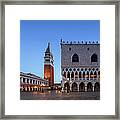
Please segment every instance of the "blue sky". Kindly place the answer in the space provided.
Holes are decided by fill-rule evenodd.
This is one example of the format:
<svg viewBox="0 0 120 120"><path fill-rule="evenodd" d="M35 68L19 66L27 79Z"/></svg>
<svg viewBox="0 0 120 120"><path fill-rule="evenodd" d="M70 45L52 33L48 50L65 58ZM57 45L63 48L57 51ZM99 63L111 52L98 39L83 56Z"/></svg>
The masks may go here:
<svg viewBox="0 0 120 120"><path fill-rule="evenodd" d="M51 48L52 54L53 52L54 60L55 78L55 82L60 82L61 78L61 71L60 66L61 68L60 57L60 41L62 37L63 41L99 41L100 39L100 21L98 20L21 20L20 23L20 71L25 72L30 72L35 74L43 78L44 76L44 53L48 45L48 42L50 42Z"/></svg>

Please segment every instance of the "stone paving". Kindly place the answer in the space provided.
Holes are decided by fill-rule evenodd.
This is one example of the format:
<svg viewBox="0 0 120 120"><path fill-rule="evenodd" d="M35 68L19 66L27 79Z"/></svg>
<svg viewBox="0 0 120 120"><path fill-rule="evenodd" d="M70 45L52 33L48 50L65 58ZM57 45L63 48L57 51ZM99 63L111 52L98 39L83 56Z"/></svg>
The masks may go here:
<svg viewBox="0 0 120 120"><path fill-rule="evenodd" d="M20 92L20 99L23 100L100 100L100 92L75 92L65 93L67 92L61 93L63 92L56 90L52 90L54 91L48 91L41 93L43 92Z"/></svg>

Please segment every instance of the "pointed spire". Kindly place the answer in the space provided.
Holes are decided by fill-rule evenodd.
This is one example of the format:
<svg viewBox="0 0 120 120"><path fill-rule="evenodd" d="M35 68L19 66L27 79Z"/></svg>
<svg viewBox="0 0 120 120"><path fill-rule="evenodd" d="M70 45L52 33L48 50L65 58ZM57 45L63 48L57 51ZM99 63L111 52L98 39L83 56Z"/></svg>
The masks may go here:
<svg viewBox="0 0 120 120"><path fill-rule="evenodd" d="M62 42L62 37L61 39L61 44Z"/></svg>
<svg viewBox="0 0 120 120"><path fill-rule="evenodd" d="M46 50L46 52L50 52L50 43L49 41L48 46Z"/></svg>

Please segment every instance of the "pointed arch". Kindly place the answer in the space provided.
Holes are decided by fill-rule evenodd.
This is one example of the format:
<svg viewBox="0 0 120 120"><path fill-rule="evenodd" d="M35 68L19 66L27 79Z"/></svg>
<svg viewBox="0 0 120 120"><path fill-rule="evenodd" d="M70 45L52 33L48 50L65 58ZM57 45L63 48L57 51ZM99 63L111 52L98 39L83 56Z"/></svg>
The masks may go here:
<svg viewBox="0 0 120 120"><path fill-rule="evenodd" d="M72 92L76 92L78 88L77 85L78 84L74 82L72 85Z"/></svg>
<svg viewBox="0 0 120 120"><path fill-rule="evenodd" d="M95 92L99 92L100 90L100 86L99 82L96 82L94 86L94 90Z"/></svg>
<svg viewBox="0 0 120 120"><path fill-rule="evenodd" d="M64 90L70 90L70 86L68 82L67 81L64 85Z"/></svg>
<svg viewBox="0 0 120 120"><path fill-rule="evenodd" d="M83 71L83 78L85 78L85 71Z"/></svg>
<svg viewBox="0 0 120 120"><path fill-rule="evenodd" d="M98 62L98 58L97 54L94 53L91 57L91 62Z"/></svg>
<svg viewBox="0 0 120 120"><path fill-rule="evenodd" d="M98 71L98 75L100 75L100 71Z"/></svg>
<svg viewBox="0 0 120 120"><path fill-rule="evenodd" d="M66 72L64 72L63 76L66 78Z"/></svg>
<svg viewBox="0 0 120 120"><path fill-rule="evenodd" d="M71 79L70 78L70 72L67 72L67 78Z"/></svg>
<svg viewBox="0 0 120 120"><path fill-rule="evenodd" d="M79 62L79 56L75 53L72 57L72 62Z"/></svg>
<svg viewBox="0 0 120 120"><path fill-rule="evenodd" d="M100 71L98 71L98 76L100 79Z"/></svg>
<svg viewBox="0 0 120 120"><path fill-rule="evenodd" d="M89 79L89 72L87 70L87 74L86 78Z"/></svg>
<svg viewBox="0 0 120 120"><path fill-rule="evenodd" d="M84 92L85 90L85 85L82 81L79 86L79 90L80 92Z"/></svg>
<svg viewBox="0 0 120 120"><path fill-rule="evenodd" d="M78 72L76 70L75 74L75 78L78 78Z"/></svg>
<svg viewBox="0 0 120 120"><path fill-rule="evenodd" d="M91 70L90 74L90 78L93 78L93 72Z"/></svg>
<svg viewBox="0 0 120 120"><path fill-rule="evenodd" d="M72 78L74 78L74 72L72 70L71 77Z"/></svg>
<svg viewBox="0 0 120 120"><path fill-rule="evenodd" d="M97 78L97 72L95 70L94 74L94 78Z"/></svg>
<svg viewBox="0 0 120 120"><path fill-rule="evenodd" d="M93 90L92 89L93 87L91 82L90 81L87 85L87 91L92 92Z"/></svg>
<svg viewBox="0 0 120 120"><path fill-rule="evenodd" d="M79 72L79 78L81 78L81 72Z"/></svg>

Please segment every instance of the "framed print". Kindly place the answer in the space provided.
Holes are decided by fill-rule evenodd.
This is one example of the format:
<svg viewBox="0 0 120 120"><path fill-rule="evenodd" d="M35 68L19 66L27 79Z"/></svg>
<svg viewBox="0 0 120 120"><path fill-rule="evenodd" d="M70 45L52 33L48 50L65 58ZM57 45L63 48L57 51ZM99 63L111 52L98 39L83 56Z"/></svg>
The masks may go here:
<svg viewBox="0 0 120 120"><path fill-rule="evenodd" d="M6 119L119 119L119 70L118 66L119 60L119 8L120 6L118 1L77 1L8 1L1 2L1 118Z"/></svg>

